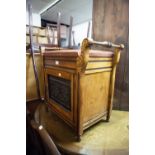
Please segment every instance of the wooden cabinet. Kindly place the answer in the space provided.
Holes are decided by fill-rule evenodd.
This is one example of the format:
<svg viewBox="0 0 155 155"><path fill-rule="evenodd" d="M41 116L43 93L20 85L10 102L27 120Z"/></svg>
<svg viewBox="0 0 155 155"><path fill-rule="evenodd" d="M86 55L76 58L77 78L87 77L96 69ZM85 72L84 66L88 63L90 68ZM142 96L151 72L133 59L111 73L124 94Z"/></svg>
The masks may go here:
<svg viewBox="0 0 155 155"><path fill-rule="evenodd" d="M27 102L40 99L38 95L36 89L37 91L36 81L34 73L33 65L32 61L32 57L30 53L26 53L26 100ZM41 98L44 98L44 80L43 69L42 65L43 67L42 55L39 53L35 53L35 62L38 74L39 82L40 86L40 90Z"/></svg>
<svg viewBox="0 0 155 155"><path fill-rule="evenodd" d="M51 43L52 35L51 36L52 31L47 29L48 28L34 26L32 27L33 29L33 43L44 44L46 44ZM26 25L26 43L29 44L30 42L29 29L29 25ZM57 39L54 40L56 41L52 44L57 44Z"/></svg>
<svg viewBox="0 0 155 155"><path fill-rule="evenodd" d="M62 119L75 130L75 131L79 139L83 132L83 131L92 125L106 117L107 122L109 120L112 107L112 103L115 78L116 66L119 60L120 54L120 48L117 48L113 51L98 51L89 49L91 43L88 39L84 39L82 45L81 50L74 50L68 49L48 51L45 50L43 54L44 68L46 97L45 98L48 105L51 109L53 111Z"/></svg>
<svg viewBox="0 0 155 155"><path fill-rule="evenodd" d="M58 43L57 25L53 24L49 24L46 28L44 27L39 27L35 26L31 27L33 28L33 43L40 44L48 44L57 45ZM60 28L61 32L60 36L62 44L62 46L64 42L66 47L67 42L67 27L63 25L61 25ZM29 25L26 25L26 43L27 45L30 44L29 27Z"/></svg>

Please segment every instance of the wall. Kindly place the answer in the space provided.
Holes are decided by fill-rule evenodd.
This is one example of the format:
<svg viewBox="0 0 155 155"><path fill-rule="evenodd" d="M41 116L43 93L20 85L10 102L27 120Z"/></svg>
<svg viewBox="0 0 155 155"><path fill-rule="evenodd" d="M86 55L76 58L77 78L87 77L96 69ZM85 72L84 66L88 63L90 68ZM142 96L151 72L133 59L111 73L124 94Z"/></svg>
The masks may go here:
<svg viewBox="0 0 155 155"><path fill-rule="evenodd" d="M93 36L94 40L101 41L107 40L116 43L122 43L126 46L125 47L121 53L121 56L120 61L117 67L116 78L115 89L114 104L114 108L117 109L124 110L128 110L129 108L129 39L128 41L129 35L129 0L93 0L93 21L92 19L93 27Z"/></svg>
<svg viewBox="0 0 155 155"><path fill-rule="evenodd" d="M83 39L87 37L88 22L90 21L88 21L77 25L75 25L73 26L72 30L75 31L74 36L76 45L78 45L79 42L81 44ZM91 35L91 29L92 29L90 25L90 37Z"/></svg>
<svg viewBox="0 0 155 155"><path fill-rule="evenodd" d="M32 14L33 22L33 26L37 26L41 27L41 18L39 14L34 13ZM28 12L26 12L26 25L29 25L29 19Z"/></svg>

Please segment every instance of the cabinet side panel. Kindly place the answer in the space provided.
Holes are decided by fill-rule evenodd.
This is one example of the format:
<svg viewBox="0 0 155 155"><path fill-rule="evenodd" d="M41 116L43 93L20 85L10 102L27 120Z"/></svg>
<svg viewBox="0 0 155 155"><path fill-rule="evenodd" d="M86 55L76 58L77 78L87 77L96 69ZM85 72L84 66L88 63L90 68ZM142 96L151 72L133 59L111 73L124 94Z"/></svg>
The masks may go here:
<svg viewBox="0 0 155 155"><path fill-rule="evenodd" d="M32 62L32 58L30 54L26 54L26 101L29 101L39 99L38 94L37 96L36 80L34 75L34 71ZM44 98L44 80L43 67L42 56L39 54L35 54L35 59L38 75L39 80L40 88L41 97Z"/></svg>
<svg viewBox="0 0 155 155"><path fill-rule="evenodd" d="M82 116L83 121L81 122L85 123L88 121L89 121L94 118L107 112L108 100L109 92L110 78L111 72L103 72L99 73L85 75L80 77L80 90L82 106L83 106L82 111Z"/></svg>

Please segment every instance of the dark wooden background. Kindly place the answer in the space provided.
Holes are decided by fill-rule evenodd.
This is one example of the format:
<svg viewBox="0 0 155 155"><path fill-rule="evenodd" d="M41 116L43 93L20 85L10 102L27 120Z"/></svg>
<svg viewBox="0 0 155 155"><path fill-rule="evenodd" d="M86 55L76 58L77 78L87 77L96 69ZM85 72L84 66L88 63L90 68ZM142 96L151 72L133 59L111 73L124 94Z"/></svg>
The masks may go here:
<svg viewBox="0 0 155 155"><path fill-rule="evenodd" d="M115 43L122 43L125 45L125 49L122 51L121 56L120 63L118 64L116 76L115 90L114 101L114 109L125 110L129 110L129 38L129 0L93 0L93 16L92 25L93 31L92 36L94 40L101 41L108 40L106 41L111 41Z"/></svg>

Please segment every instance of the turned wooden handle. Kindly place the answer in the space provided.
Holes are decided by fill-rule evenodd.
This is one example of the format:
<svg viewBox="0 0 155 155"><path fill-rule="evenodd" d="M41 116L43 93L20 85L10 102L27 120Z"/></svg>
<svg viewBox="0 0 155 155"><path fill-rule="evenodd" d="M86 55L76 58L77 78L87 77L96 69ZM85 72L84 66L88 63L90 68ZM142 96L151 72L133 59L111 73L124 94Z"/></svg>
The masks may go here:
<svg viewBox="0 0 155 155"><path fill-rule="evenodd" d="M122 44L118 44L120 45L116 44L112 43L113 42L105 41L101 42L92 40L88 40L90 45L93 44L100 45L110 48L112 47L117 48L123 49L124 47L124 45Z"/></svg>
<svg viewBox="0 0 155 155"><path fill-rule="evenodd" d="M102 42L94 41L95 40L90 40L87 38L85 38L82 43L81 50L81 54L78 58L77 63L79 73L80 72L84 72L86 68L89 58L89 55L90 45L95 44L104 46L109 48L114 47L115 49L115 56L117 52L118 54L124 47L124 45L123 44L119 44L119 45L106 41ZM114 64L117 64L119 61L119 57L121 56L117 56L117 60L115 57Z"/></svg>

